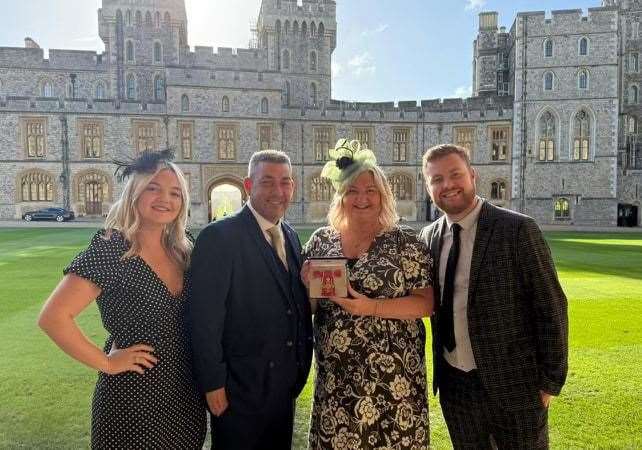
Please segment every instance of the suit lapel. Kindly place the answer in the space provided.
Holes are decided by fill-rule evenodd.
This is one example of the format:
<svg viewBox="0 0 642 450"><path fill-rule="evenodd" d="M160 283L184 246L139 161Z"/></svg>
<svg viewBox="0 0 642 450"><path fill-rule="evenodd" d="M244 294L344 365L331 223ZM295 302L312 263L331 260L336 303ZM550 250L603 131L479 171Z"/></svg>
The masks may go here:
<svg viewBox="0 0 642 450"><path fill-rule="evenodd" d="M445 225L445 216L442 216L435 224L430 237L429 248L432 254L434 263L433 288L435 298L441 299L441 290L439 276L440 259L442 243L442 237Z"/></svg>
<svg viewBox="0 0 642 450"><path fill-rule="evenodd" d="M493 212L492 206L485 201L481 208L478 220L474 246L471 261L471 267L469 277L468 300L469 305L473 303L474 294L485 254L493 231L493 227L495 218Z"/></svg>
<svg viewBox="0 0 642 450"><path fill-rule="evenodd" d="M301 258L302 257L300 248L298 244L298 238L294 234L295 232L284 224L282 223L281 227L285 240L286 245L289 245L290 249L295 260L297 264L297 270L302 266ZM290 270L294 270L294 268L290 268Z"/></svg>
<svg viewBox="0 0 642 450"><path fill-rule="evenodd" d="M288 296L288 290L284 280L280 274L274 254L259 225L254 216L247 206L245 206L241 213L245 220L253 240L254 240L259 251L287 299Z"/></svg>

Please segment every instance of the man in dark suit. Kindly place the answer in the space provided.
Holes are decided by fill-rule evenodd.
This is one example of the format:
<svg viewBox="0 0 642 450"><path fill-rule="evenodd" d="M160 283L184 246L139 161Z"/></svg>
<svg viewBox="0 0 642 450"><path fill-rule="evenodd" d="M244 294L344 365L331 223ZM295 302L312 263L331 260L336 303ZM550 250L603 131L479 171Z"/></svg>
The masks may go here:
<svg viewBox="0 0 642 450"><path fill-rule="evenodd" d="M433 201L446 215L422 230L421 236L435 256L435 298L441 300L432 321L434 373L433 392L440 391L440 404L455 449L516 448L548 448L547 410L552 396L559 395L567 374L568 331L567 300L560 286L549 249L538 226L532 218L512 211L496 207L476 195L475 175L466 149L452 145L441 145L429 149L424 156L423 167L427 190Z"/></svg>
<svg viewBox="0 0 642 450"><path fill-rule="evenodd" d="M212 417L212 444L215 449L291 449L295 399L305 385L310 367L312 350L311 311L306 291L300 280L301 244L294 230L282 220L293 195L293 183L290 160L284 152L265 150L252 155L244 185L250 200L239 212L210 224L199 234L192 257L191 267L193 287L189 316L194 354L194 368L198 385L205 395Z"/></svg>

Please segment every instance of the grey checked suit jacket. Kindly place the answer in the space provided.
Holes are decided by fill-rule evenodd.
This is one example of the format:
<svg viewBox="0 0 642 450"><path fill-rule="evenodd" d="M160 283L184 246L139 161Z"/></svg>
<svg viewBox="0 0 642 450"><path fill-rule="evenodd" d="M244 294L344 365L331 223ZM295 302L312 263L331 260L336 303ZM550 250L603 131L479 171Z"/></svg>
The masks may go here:
<svg viewBox="0 0 642 450"><path fill-rule="evenodd" d="M471 264L467 313L470 339L481 382L491 398L506 411L540 406L539 389L557 396L564 384L567 372L568 334L567 301L559 283L549 249L537 224L530 217L484 202L479 216ZM429 246L436 261L433 274L435 299L441 299L438 273L442 236L445 225L445 216L421 230L420 238ZM438 305L432 321L433 351L433 390L436 395L442 374L443 352L438 333L440 314Z"/></svg>

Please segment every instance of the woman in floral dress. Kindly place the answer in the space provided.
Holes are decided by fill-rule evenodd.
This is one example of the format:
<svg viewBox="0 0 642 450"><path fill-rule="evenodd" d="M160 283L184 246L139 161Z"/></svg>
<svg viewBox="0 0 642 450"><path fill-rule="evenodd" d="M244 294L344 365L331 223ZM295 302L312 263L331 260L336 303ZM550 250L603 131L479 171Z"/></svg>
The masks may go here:
<svg viewBox="0 0 642 450"><path fill-rule="evenodd" d="M413 229L398 226L394 198L389 185L371 150L361 149L357 141L340 140L330 154L332 158L321 174L333 182L336 194L328 215L330 226L318 229L311 237L305 248L306 256L348 258L350 298L313 299L316 367L315 389L309 443L312 449L429 448L428 406L426 393L425 342L425 329L421 318L431 315L433 308L433 296L430 277L433 261L426 246L418 240ZM301 277L307 282L308 268L306 264Z"/></svg>

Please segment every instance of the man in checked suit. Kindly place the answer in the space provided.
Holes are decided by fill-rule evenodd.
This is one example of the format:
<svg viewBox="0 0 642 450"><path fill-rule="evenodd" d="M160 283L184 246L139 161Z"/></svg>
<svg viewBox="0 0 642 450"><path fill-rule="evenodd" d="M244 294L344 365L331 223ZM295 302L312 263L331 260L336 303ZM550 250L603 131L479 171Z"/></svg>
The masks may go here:
<svg viewBox="0 0 642 450"><path fill-rule="evenodd" d="M435 257L435 298L441 300L432 321L434 376L433 389L439 396L443 414L455 449L517 448L532 449L548 449L547 413L551 398L559 394L566 378L568 342L567 301L559 283L549 249L540 230L532 218L512 211L496 207L476 195L476 175L466 149L447 144L429 148L422 161L427 190L433 202L446 214L420 232Z"/></svg>
<svg viewBox="0 0 642 450"><path fill-rule="evenodd" d="M252 155L244 185L250 201L238 212L208 225L199 235L193 252L191 265L193 292L189 307L196 379L212 414L212 448L228 450L286 450L291 447L295 399L305 385L311 363L312 349L311 310L306 290L299 277L301 266L301 246L295 231L282 220L293 195L292 169L288 156L281 151L265 150Z"/></svg>

